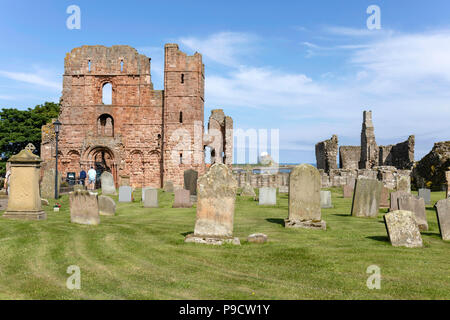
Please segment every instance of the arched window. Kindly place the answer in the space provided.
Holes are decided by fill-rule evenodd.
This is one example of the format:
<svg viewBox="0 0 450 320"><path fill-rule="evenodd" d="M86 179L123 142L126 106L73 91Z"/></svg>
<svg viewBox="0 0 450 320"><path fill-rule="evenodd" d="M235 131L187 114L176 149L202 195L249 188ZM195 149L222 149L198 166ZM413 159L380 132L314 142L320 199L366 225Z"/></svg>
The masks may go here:
<svg viewBox="0 0 450 320"><path fill-rule="evenodd" d="M184 84L184 74L181 74L181 84Z"/></svg>
<svg viewBox="0 0 450 320"><path fill-rule="evenodd" d="M111 83L106 83L103 85L102 92L102 103L106 105L108 105L112 104L112 87Z"/></svg>
<svg viewBox="0 0 450 320"><path fill-rule="evenodd" d="M121 59L120 66L120 71L123 72L123 67L124 63L123 59Z"/></svg>
<svg viewBox="0 0 450 320"><path fill-rule="evenodd" d="M97 130L98 136L114 137L114 119L108 114L103 114L98 118L97 123Z"/></svg>

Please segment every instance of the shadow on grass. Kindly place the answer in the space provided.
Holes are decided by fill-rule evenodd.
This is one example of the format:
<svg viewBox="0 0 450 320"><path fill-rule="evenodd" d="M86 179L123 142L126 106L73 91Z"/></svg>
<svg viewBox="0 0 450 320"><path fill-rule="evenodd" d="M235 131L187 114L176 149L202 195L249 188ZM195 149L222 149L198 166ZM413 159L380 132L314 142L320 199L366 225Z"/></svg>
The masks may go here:
<svg viewBox="0 0 450 320"><path fill-rule="evenodd" d="M271 223L278 224L284 227L285 221L284 223L284 219L274 218L268 218L265 220Z"/></svg>
<svg viewBox="0 0 450 320"><path fill-rule="evenodd" d="M441 239L441 236L439 232L433 232L427 231L429 232L421 232L422 235L424 235L432 237L437 239Z"/></svg>
<svg viewBox="0 0 450 320"><path fill-rule="evenodd" d="M352 215L350 214L339 214L335 213L337 214L333 214L331 215L346 217L352 217Z"/></svg>
<svg viewBox="0 0 450 320"><path fill-rule="evenodd" d="M191 231L182 233L179 234L185 237L190 234L193 234L194 232L195 231Z"/></svg>
<svg viewBox="0 0 450 320"><path fill-rule="evenodd" d="M390 242L389 237L387 236L369 236L365 238L369 239L374 240L382 242Z"/></svg>

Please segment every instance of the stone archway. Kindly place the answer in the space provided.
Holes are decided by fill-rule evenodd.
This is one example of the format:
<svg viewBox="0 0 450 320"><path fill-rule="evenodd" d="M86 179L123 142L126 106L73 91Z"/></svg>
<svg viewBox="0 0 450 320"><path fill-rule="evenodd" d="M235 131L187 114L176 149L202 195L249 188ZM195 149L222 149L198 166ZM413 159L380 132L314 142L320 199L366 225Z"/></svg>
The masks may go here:
<svg viewBox="0 0 450 320"><path fill-rule="evenodd" d="M117 160L115 156L113 151L109 148L104 146L97 146L87 149L84 155L82 163L82 167L87 171L91 167L97 170L98 176L99 177L103 171L109 171L113 176L117 188L118 183L117 167ZM99 184L99 178L98 181Z"/></svg>

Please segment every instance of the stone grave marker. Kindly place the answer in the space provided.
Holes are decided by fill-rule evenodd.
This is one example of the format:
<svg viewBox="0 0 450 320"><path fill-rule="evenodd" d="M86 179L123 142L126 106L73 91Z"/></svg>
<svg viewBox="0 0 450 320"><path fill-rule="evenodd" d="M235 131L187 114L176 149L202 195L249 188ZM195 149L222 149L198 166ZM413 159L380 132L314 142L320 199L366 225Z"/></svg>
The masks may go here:
<svg viewBox="0 0 450 320"><path fill-rule="evenodd" d="M70 213L72 223L84 224L91 225L97 225L100 223L100 219L98 203L98 196L88 191L75 191L69 193Z"/></svg>
<svg viewBox="0 0 450 320"><path fill-rule="evenodd" d="M173 208L188 208L192 207L192 204L190 200L190 194L189 190L181 189L177 189L174 193L174 201Z"/></svg>
<svg viewBox="0 0 450 320"><path fill-rule="evenodd" d="M438 201L435 206L439 228L442 239L448 241L450 240L450 198L449 198Z"/></svg>
<svg viewBox="0 0 450 320"><path fill-rule="evenodd" d="M352 198L353 196L354 189L352 185L351 185L348 184L343 186L343 197L346 198Z"/></svg>
<svg viewBox="0 0 450 320"><path fill-rule="evenodd" d="M224 243L240 244L239 238L233 238L233 230L235 201L237 186L237 182L234 178L230 169L224 164L217 163L212 165L207 173L198 179L197 190L197 212L194 233L186 236L185 241L191 242L220 245Z"/></svg>
<svg viewBox="0 0 450 320"><path fill-rule="evenodd" d="M102 196L98 196L98 200L99 212L100 215L113 216L115 215L116 208L116 204L113 199L107 196L101 195Z"/></svg>
<svg viewBox="0 0 450 320"><path fill-rule="evenodd" d="M259 205L276 205L277 201L276 196L276 188L268 187L263 187L259 189Z"/></svg>
<svg viewBox="0 0 450 320"><path fill-rule="evenodd" d="M168 192L170 193L174 192L174 186L172 181L165 181L164 184L163 188L164 192Z"/></svg>
<svg viewBox="0 0 450 320"><path fill-rule="evenodd" d="M253 188L250 184L251 183L244 183L243 187L242 185L242 190L240 194L242 196L250 196L255 197L256 195L256 194Z"/></svg>
<svg viewBox="0 0 450 320"><path fill-rule="evenodd" d="M192 169L187 169L189 170L184 171L184 189L190 191L190 195L196 195L197 193L197 188L198 172Z"/></svg>
<svg viewBox="0 0 450 320"><path fill-rule="evenodd" d="M399 210L398 204L398 200L400 197L405 195L409 195L410 194L404 191L395 191L397 192L392 192L390 195L390 204L389 211L395 211Z"/></svg>
<svg viewBox="0 0 450 320"><path fill-rule="evenodd" d="M390 196L390 192L388 188L384 187L383 187L381 192L380 199L380 208L389 208L390 206L389 198Z"/></svg>
<svg viewBox="0 0 450 320"><path fill-rule="evenodd" d="M306 164L302 164L297 166L291 171L289 181L289 215L285 222L285 227L297 228L326 229L326 222L321 219L321 199L320 195L321 183L321 178L319 170L313 166Z"/></svg>
<svg viewBox="0 0 450 320"><path fill-rule="evenodd" d="M119 202L132 202L132 187L128 186L120 186L119 189Z"/></svg>
<svg viewBox="0 0 450 320"><path fill-rule="evenodd" d="M418 247L422 247L423 244L419 228L417 224L413 213L409 211L397 210L388 213L384 216L384 220L388 236L392 245L396 247L401 246L411 248Z"/></svg>
<svg viewBox="0 0 450 320"><path fill-rule="evenodd" d="M403 191L409 193L411 193L411 178L408 176L400 176L397 180L397 191Z"/></svg>
<svg viewBox="0 0 450 320"><path fill-rule="evenodd" d="M368 217L375 218L378 216L380 204L380 199L383 186L383 183L377 180L373 179L368 179L360 178L356 180L355 189L353 197L352 208L352 216L359 217Z"/></svg>
<svg viewBox="0 0 450 320"><path fill-rule="evenodd" d="M116 195L116 191L114 179L113 175L110 172L104 171L101 175L100 177L102 193L104 195Z"/></svg>
<svg viewBox="0 0 450 320"><path fill-rule="evenodd" d="M146 189L145 190L145 199L143 200L145 209L146 208L158 208L158 189L148 188Z"/></svg>
<svg viewBox="0 0 450 320"><path fill-rule="evenodd" d="M417 223L420 230L424 231L428 230L428 226L424 199L413 195L407 194L409 195L404 195L398 198L398 204L399 210L408 211L413 212Z"/></svg>
<svg viewBox="0 0 450 320"><path fill-rule="evenodd" d="M423 188L418 190L418 196L421 198L423 198L426 205L429 204L431 204L431 191L432 190Z"/></svg>
<svg viewBox="0 0 450 320"><path fill-rule="evenodd" d="M331 191L320 191L320 194L321 208L332 208L333 206L332 207Z"/></svg>

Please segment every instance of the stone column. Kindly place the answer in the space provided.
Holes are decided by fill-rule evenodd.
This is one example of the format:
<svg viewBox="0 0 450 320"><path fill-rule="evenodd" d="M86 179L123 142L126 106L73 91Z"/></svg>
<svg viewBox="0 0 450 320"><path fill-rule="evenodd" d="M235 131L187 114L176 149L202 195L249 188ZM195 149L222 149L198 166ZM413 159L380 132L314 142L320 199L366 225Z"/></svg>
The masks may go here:
<svg viewBox="0 0 450 320"><path fill-rule="evenodd" d="M6 218L32 220L41 220L46 219L46 213L42 210L39 186L40 170L42 159L38 156L35 155L29 150L24 149L17 154L13 156L8 160L11 164L10 192L7 210L2 217Z"/></svg>

